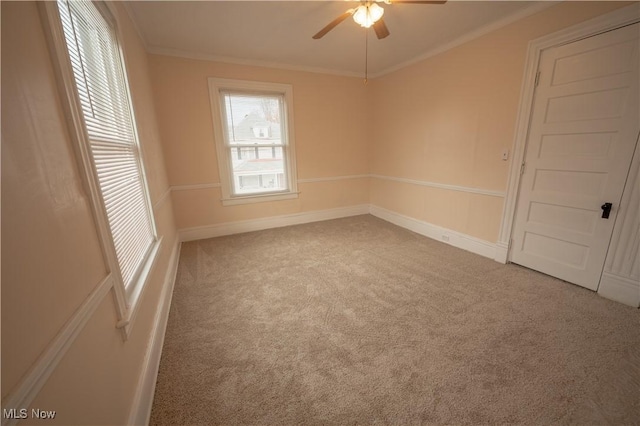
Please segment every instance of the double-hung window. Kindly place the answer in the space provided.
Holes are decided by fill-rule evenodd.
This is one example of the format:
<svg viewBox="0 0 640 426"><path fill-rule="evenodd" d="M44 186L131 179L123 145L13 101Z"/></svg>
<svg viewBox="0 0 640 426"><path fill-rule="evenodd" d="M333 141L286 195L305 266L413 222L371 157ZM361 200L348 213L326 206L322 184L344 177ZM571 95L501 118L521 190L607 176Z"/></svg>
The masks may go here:
<svg viewBox="0 0 640 426"><path fill-rule="evenodd" d="M87 174L97 218L101 225L103 242L120 290L122 321L125 325L130 314L125 306L134 304L140 294L146 275L158 248L155 226L150 205L123 59L113 16L105 4L86 1L57 0L57 18L53 19L52 5L48 3L49 22L64 84L79 142L80 151Z"/></svg>
<svg viewBox="0 0 640 426"><path fill-rule="evenodd" d="M295 174L295 161L293 137L292 89L290 85L210 78L209 83L220 175L223 197L222 202L226 205L252 202L277 200L297 197Z"/></svg>

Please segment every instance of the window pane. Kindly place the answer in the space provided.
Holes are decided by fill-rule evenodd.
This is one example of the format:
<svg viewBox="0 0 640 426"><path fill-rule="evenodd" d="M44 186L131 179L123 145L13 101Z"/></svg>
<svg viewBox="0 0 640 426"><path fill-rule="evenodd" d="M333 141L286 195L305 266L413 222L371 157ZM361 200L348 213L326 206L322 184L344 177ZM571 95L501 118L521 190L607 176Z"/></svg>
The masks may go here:
<svg viewBox="0 0 640 426"><path fill-rule="evenodd" d="M232 161L234 194L239 195L257 193L280 191L284 191L288 189L285 171L284 154L282 147L234 147L230 148Z"/></svg>
<svg viewBox="0 0 640 426"><path fill-rule="evenodd" d="M81 106L101 195L110 229L121 275L126 288L134 283L155 239L155 234L149 208L138 147L128 97L126 81L119 51L115 28L110 25L93 2L57 0L65 38Z"/></svg>
<svg viewBox="0 0 640 426"><path fill-rule="evenodd" d="M235 146L231 148L231 154L235 163L241 160L255 160L260 159L264 160L282 158L282 147L247 146Z"/></svg>
<svg viewBox="0 0 640 426"><path fill-rule="evenodd" d="M284 144L282 136L281 108L282 104L280 96L260 96L237 93L223 93L226 123L226 134L228 143L232 145L241 144Z"/></svg>

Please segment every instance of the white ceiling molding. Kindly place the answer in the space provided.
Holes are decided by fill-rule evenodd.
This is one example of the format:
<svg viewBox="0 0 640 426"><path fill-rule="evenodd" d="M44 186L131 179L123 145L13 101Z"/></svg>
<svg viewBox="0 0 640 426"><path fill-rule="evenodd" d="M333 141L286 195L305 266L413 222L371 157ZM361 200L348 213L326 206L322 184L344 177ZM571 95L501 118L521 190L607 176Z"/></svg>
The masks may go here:
<svg viewBox="0 0 640 426"><path fill-rule="evenodd" d="M482 27L454 40L422 54L412 59L399 64L372 75L371 78L377 78L417 63L447 51L485 35L513 23L551 7L560 3L559 1L541 1L525 9L487 25Z"/></svg>
<svg viewBox="0 0 640 426"><path fill-rule="evenodd" d="M118 2L123 5L126 12L144 48L149 53L149 45L146 39L137 22L135 14L128 1Z"/></svg>
<svg viewBox="0 0 640 426"><path fill-rule="evenodd" d="M150 46L147 50L148 53L158 55L177 57L187 59L199 60L223 63L244 65L277 69L335 75L351 77L360 77L364 78L364 70L362 73L336 70L317 67L302 66L273 62L221 56L205 53L193 52L177 49L166 48L155 46Z"/></svg>
<svg viewBox="0 0 640 426"><path fill-rule="evenodd" d="M364 78L364 54L360 60L359 31L353 26L343 25L320 44L299 36L312 28L320 27L326 18L342 8L341 2L302 2L312 6L302 6L296 1L297 6L284 8L277 5L266 7L264 2L254 2L258 9L253 13L246 14L247 8L233 5L230 1L185 3L184 8L176 2L123 2L126 10L133 22L147 51L152 54L223 63L352 77ZM397 39L386 39L369 48L369 78L377 78L437 55L560 3L556 0L532 2L491 2L477 1L461 2L450 0L452 10L418 8L418 13L407 13L411 8L397 10L389 19L398 30L404 29ZM279 20L267 25L258 16L275 13ZM273 37L255 38L260 31L273 31ZM254 33L234 30L240 28L255 28ZM211 25L203 17L213 13ZM427 10L436 11L440 14L423 14ZM220 43L221 37L230 43ZM186 24L187 20L193 23L192 27ZM327 3L335 5L326 8ZM447 30L457 26L457 30ZM290 27L291 21L297 24ZM362 71L359 63L362 59Z"/></svg>

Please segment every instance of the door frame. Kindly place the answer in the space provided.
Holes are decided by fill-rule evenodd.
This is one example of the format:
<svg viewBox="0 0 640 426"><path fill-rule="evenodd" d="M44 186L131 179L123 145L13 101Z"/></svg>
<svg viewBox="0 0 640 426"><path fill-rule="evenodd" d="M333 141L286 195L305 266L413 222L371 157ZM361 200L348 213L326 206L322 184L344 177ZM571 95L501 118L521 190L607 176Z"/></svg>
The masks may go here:
<svg viewBox="0 0 640 426"><path fill-rule="evenodd" d="M534 99L535 82L541 55L544 50L561 45L570 43L635 23L640 21L640 3L635 3L600 16L530 41L528 47L516 124L516 132L512 149L512 160L510 166L506 193L498 241L496 243L496 254L494 259L502 264L510 261L510 248L517 203L520 191L521 168L524 161Z"/></svg>

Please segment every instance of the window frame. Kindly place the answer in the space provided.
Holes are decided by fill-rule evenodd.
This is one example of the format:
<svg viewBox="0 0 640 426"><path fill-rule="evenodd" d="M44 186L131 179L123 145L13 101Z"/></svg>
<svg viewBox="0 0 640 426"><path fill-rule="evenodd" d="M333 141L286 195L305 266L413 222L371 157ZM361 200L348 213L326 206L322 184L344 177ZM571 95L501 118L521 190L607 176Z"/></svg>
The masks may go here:
<svg viewBox="0 0 640 426"><path fill-rule="evenodd" d="M121 329L123 340L127 340L139 307L142 294L147 286L151 273L159 254L163 238L159 237L145 169L144 151L139 138L134 104L131 94L127 63L122 44L122 34L117 21L117 13L113 5L100 1L91 2L112 29L116 40L118 56L122 71L126 94L126 100L132 123L133 137L137 149L138 165L147 215L150 225L153 239L130 284L126 287L123 280L103 197L91 149L91 144L72 67L57 1L38 3L56 75L56 80L67 120L69 133L73 142L73 148L78 163L81 179L90 202L107 271L112 281L117 318L116 328Z"/></svg>
<svg viewBox="0 0 640 426"><path fill-rule="evenodd" d="M293 106L293 86L288 84L209 77L208 82L217 158L222 195L221 201L224 206L291 199L298 198L294 129ZM283 123L282 128L284 139L283 150L286 178L288 189L285 190L247 194L234 194L233 188L234 182L231 145L228 144L225 136L226 126L224 122L225 112L222 105L225 97L221 95L221 91L225 92L282 97L281 118Z"/></svg>

